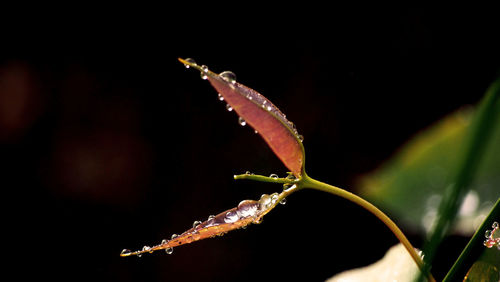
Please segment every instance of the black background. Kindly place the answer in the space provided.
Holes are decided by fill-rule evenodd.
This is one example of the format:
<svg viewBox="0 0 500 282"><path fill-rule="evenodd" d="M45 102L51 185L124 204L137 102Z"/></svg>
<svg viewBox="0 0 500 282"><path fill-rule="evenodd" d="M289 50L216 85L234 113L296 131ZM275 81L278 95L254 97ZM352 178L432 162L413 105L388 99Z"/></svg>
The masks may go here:
<svg viewBox="0 0 500 282"><path fill-rule="evenodd" d="M328 7L304 6L272 8L266 6L238 7L225 2L223 7L119 7L103 10L101 6L68 7L56 16L34 12L37 18L18 10L3 26L0 66L2 108L0 146L6 241L5 254L19 280L48 277L52 280L77 281L270 281L322 281L340 271L366 265L380 258L397 241L384 225L367 212L345 200L319 192L305 191L292 195L285 206L279 206L258 225L175 249L171 256L160 252L138 258L119 258L122 248L138 249L187 230L193 222L233 207L242 199L258 199L262 193L281 191L279 186L233 180L233 175L246 172L285 175L286 169L256 133L238 125L235 113L227 111L209 84L177 61L178 57L191 57L215 71L232 70L240 82L262 93L280 108L305 137L306 165L309 176L356 192L356 179L379 165L415 133L464 105L476 103L496 76L499 67L498 18L493 8L447 7ZM451 237L441 251L433 273L439 278L445 273L467 242L467 238ZM409 231L410 240L421 248L424 238Z"/></svg>

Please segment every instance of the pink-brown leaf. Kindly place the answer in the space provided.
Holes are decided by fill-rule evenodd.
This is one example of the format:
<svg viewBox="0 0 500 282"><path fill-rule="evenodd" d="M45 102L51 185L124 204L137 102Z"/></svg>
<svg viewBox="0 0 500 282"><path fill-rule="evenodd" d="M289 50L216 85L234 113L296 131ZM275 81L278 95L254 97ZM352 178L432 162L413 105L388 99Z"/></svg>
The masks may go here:
<svg viewBox="0 0 500 282"><path fill-rule="evenodd" d="M286 119L285 115L265 97L254 90L249 88L244 85L226 78L210 71L205 67L200 67L191 60L178 59L187 66L198 69L208 80L211 84L238 115L249 125L260 134L273 151L289 170L296 176L300 176L301 174L304 161L304 150L302 144L302 137L300 136L292 123Z"/></svg>

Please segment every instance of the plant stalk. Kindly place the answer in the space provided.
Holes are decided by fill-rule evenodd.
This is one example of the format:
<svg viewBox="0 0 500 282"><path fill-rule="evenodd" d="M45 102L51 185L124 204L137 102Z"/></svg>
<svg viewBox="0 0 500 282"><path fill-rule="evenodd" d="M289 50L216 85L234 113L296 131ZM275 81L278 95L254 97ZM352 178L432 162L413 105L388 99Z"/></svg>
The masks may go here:
<svg viewBox="0 0 500 282"><path fill-rule="evenodd" d="M321 182L311 178L304 173L300 182L300 186L303 188L310 188L326 192L347 199L364 208L373 214L383 222L388 227L407 250L412 258L418 266L420 270L424 271L424 265L420 256L400 229L389 217L374 205L362 198L352 193L338 187ZM429 281L435 281L431 273L429 272L427 277Z"/></svg>

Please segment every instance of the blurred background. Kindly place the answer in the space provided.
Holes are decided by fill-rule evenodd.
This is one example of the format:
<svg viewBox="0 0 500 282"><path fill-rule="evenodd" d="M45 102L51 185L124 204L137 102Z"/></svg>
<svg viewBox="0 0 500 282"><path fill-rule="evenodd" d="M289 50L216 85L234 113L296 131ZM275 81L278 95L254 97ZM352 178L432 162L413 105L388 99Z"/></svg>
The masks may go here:
<svg viewBox="0 0 500 282"><path fill-rule="evenodd" d="M208 82L200 79L197 71L187 70L176 59L189 57L217 72L232 70L240 82L264 94L293 121L304 138L309 176L355 192L358 178L378 167L417 132L463 106L478 102L500 68L499 25L492 8L399 8L396 13L386 6L355 8L298 6L289 11L255 7L255 12L243 15L236 8L198 15L188 8L130 7L80 15L70 8L61 18L20 16L2 26L0 61L0 131L1 169L7 257L20 280L43 277L67 281L236 281L273 280L322 281L340 271L366 265L380 258L397 240L385 226L366 211L345 200L319 192L305 191L292 195L285 206L279 206L258 225L175 249L172 255L160 252L138 258L119 258L122 249L138 249L187 230L194 222L236 206L242 199L258 199L261 194L281 191L280 186L234 180L232 175L247 172L285 176L286 169L251 128L239 126L235 112L227 112ZM443 275L468 241L467 237L451 236L435 268L436 278ZM423 236L409 231L409 239L421 248Z"/></svg>

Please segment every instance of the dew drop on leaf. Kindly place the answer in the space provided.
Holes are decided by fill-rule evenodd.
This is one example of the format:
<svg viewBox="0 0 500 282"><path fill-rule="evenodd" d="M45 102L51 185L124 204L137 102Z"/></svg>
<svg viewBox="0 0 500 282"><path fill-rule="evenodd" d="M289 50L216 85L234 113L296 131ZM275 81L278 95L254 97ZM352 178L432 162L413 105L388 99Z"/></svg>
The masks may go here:
<svg viewBox="0 0 500 282"><path fill-rule="evenodd" d="M196 64L195 60L191 58L187 58L186 60L185 58L185 61L191 64ZM187 64L185 64L185 68L187 68L187 69L191 67Z"/></svg>
<svg viewBox="0 0 500 282"><path fill-rule="evenodd" d="M150 251L151 249L152 248L148 246L144 246L142 250L143 251Z"/></svg>
<svg viewBox="0 0 500 282"><path fill-rule="evenodd" d="M234 84L236 83L236 76L233 72L229 71L225 71L219 74L219 76L224 80L229 83Z"/></svg>
<svg viewBox="0 0 500 282"><path fill-rule="evenodd" d="M200 72L200 75L203 80L209 79L208 78L207 74L208 70L208 67L205 65L203 65L201 66L202 72Z"/></svg>
<svg viewBox="0 0 500 282"><path fill-rule="evenodd" d="M224 97L219 93L218 94L218 98L220 101L224 101Z"/></svg>
<svg viewBox="0 0 500 282"><path fill-rule="evenodd" d="M231 112L233 109L228 103L226 106L227 111Z"/></svg>
<svg viewBox="0 0 500 282"><path fill-rule="evenodd" d="M199 227L197 226L199 225L203 222L199 221L194 221L193 226L193 228Z"/></svg>
<svg viewBox="0 0 500 282"><path fill-rule="evenodd" d="M245 126L246 125L246 121L241 117L239 117L238 122L241 126Z"/></svg>
<svg viewBox="0 0 500 282"><path fill-rule="evenodd" d="M243 200L238 204L237 213L240 217L246 218L251 216L255 216L257 212L258 208L258 204L256 201L248 200Z"/></svg>
<svg viewBox="0 0 500 282"><path fill-rule="evenodd" d="M224 218L224 222L227 223L231 223L235 222L239 219L238 214L234 211L231 211L227 212Z"/></svg>
<svg viewBox="0 0 500 282"><path fill-rule="evenodd" d="M271 204L272 204L271 200L271 196L267 195L268 194L263 194L258 202L260 211L261 210L265 210L268 209Z"/></svg>
<svg viewBox="0 0 500 282"><path fill-rule="evenodd" d="M131 253L131 250L127 249L123 249L121 252L121 255L127 255Z"/></svg>

